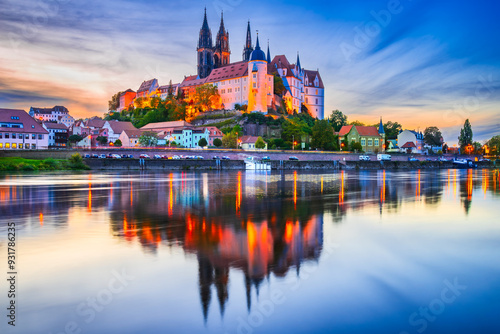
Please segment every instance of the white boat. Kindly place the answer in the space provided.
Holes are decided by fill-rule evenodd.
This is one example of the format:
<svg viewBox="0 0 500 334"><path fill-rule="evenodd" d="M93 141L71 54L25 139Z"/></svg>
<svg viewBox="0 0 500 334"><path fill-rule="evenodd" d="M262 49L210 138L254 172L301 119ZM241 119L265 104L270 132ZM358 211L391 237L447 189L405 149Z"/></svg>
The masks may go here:
<svg viewBox="0 0 500 334"><path fill-rule="evenodd" d="M470 159L454 159L452 164L458 168L477 168L477 164L476 164Z"/></svg>
<svg viewBox="0 0 500 334"><path fill-rule="evenodd" d="M253 157L249 157L245 159L245 166L246 170L271 170L271 166L270 163L266 162L264 162Z"/></svg>

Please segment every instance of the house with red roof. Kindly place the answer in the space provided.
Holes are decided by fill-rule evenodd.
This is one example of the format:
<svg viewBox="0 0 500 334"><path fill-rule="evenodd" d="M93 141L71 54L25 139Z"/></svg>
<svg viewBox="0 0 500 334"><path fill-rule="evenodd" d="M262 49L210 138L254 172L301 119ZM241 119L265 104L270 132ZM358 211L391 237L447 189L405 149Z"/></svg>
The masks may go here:
<svg viewBox="0 0 500 334"><path fill-rule="evenodd" d="M367 153L376 153L384 151L384 146L385 134L383 131L383 127L381 127L381 132L374 126L364 126L346 125L341 128L338 134L339 138L339 145L342 145L342 141L346 138L348 143L356 142L361 144L363 151Z"/></svg>
<svg viewBox="0 0 500 334"><path fill-rule="evenodd" d="M213 141L216 139L220 139L221 141L223 137L223 133L216 127L212 126L209 126L204 128L208 130L209 141L208 139L208 146L214 146Z"/></svg>
<svg viewBox="0 0 500 334"><path fill-rule="evenodd" d="M257 142L258 137L256 136L247 136L247 135L241 137L240 142L241 148L244 150L259 150L255 147L255 143ZM266 145L264 149L259 149L262 150L267 150L267 142Z"/></svg>
<svg viewBox="0 0 500 334"><path fill-rule="evenodd" d="M109 143L114 142L119 139L119 137L124 130L137 130L131 122L112 120L110 121L105 121L104 126L103 124L103 129L107 129L108 130L107 134Z"/></svg>
<svg viewBox="0 0 500 334"><path fill-rule="evenodd" d="M0 108L0 150L42 149L48 149L49 132L24 110L12 109L6 109Z"/></svg>
<svg viewBox="0 0 500 334"><path fill-rule="evenodd" d="M419 154L424 153L424 137L423 133L417 131L411 130L403 130L398 135L398 142L400 146L400 152L404 153Z"/></svg>

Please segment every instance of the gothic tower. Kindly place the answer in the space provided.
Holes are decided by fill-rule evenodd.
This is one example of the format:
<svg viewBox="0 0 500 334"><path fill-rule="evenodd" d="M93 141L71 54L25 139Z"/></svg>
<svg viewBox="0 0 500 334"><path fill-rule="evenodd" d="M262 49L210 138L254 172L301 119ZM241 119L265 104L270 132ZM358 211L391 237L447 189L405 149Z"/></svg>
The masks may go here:
<svg viewBox="0 0 500 334"><path fill-rule="evenodd" d="M214 52L214 68L218 68L222 66L228 65L230 62L229 36L228 30L225 30L223 18L223 12L221 15L221 21L219 30L216 38L216 42Z"/></svg>
<svg viewBox="0 0 500 334"><path fill-rule="evenodd" d="M197 51L198 53L198 78L204 78L208 76L214 67L213 59L214 61L212 38L212 34L207 22L206 7L205 11L203 24L199 34L199 39Z"/></svg>
<svg viewBox="0 0 500 334"><path fill-rule="evenodd" d="M248 21L247 34L246 40L246 44L243 51L243 57L242 55L243 61L249 61L250 57L251 54L254 49L253 49L251 37L250 22L251 21Z"/></svg>

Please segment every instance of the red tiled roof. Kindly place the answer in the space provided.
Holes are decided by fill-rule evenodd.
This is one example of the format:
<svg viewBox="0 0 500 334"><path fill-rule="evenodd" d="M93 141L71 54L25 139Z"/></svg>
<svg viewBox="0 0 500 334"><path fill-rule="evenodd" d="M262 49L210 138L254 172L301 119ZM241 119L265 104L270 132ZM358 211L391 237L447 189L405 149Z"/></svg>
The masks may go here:
<svg viewBox="0 0 500 334"><path fill-rule="evenodd" d="M223 133L216 127L210 126L208 127L204 127L209 130L210 134L210 136L223 136Z"/></svg>
<svg viewBox="0 0 500 334"><path fill-rule="evenodd" d="M380 136L376 127L372 126L354 126L356 130L360 136L365 136L380 137ZM342 137L349 133L350 133L351 129L352 129L353 125L349 125L347 126L343 126L339 132L339 137Z"/></svg>
<svg viewBox="0 0 500 334"><path fill-rule="evenodd" d="M241 138L241 142L242 144L246 143L250 143L253 144L257 141L258 137L256 136L242 136Z"/></svg>
<svg viewBox="0 0 500 334"><path fill-rule="evenodd" d="M45 134L49 132L45 129L33 118L24 110L12 109L0 109L0 122L5 123L22 123L24 128L8 128L0 127L0 132L30 133ZM12 119L12 117L17 117L20 119Z"/></svg>
<svg viewBox="0 0 500 334"><path fill-rule="evenodd" d="M207 78L206 82L214 82L231 79L244 76L248 74L248 62L244 61L240 61L235 63L229 64L225 66L212 70L210 74Z"/></svg>
<svg viewBox="0 0 500 334"><path fill-rule="evenodd" d="M404 144L401 148L416 148L416 145L412 142L408 142Z"/></svg>
<svg viewBox="0 0 500 334"><path fill-rule="evenodd" d="M98 117L92 117L92 118L88 120L85 122L83 123L88 127L101 128L104 126L105 122L104 120Z"/></svg>
<svg viewBox="0 0 500 334"><path fill-rule="evenodd" d="M189 79L192 77L188 77L184 79L184 81L178 86L181 87L186 87L203 85L206 82L207 78L199 79Z"/></svg>
<svg viewBox="0 0 500 334"><path fill-rule="evenodd" d="M128 89L120 94L120 96L125 95L127 93L135 93L135 91L133 91L133 90L129 88L130 89Z"/></svg>
<svg viewBox="0 0 500 334"><path fill-rule="evenodd" d="M138 129L134 130L126 129L125 131L124 129L122 133L125 132L128 138L137 138L141 136L144 131Z"/></svg>
<svg viewBox="0 0 500 334"><path fill-rule="evenodd" d="M340 130L338 134L340 138L344 136L350 132L352 128L352 125L346 125L348 126L343 126Z"/></svg>

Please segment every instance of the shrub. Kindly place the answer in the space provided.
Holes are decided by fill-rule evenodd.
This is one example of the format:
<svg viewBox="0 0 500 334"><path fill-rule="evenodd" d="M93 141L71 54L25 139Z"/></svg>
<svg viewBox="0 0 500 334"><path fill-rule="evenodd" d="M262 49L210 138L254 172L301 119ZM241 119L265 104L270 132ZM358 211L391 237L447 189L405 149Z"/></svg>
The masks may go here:
<svg viewBox="0 0 500 334"><path fill-rule="evenodd" d="M46 158L48 159L43 160L43 165L46 169L53 170L58 169L58 163L55 159L51 158Z"/></svg>

